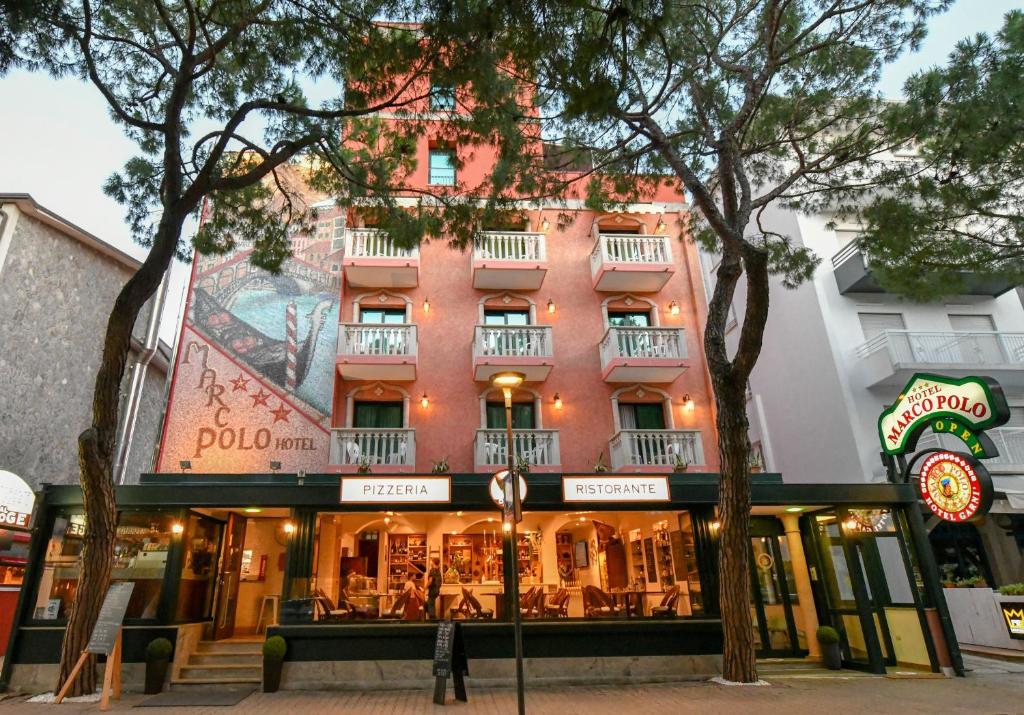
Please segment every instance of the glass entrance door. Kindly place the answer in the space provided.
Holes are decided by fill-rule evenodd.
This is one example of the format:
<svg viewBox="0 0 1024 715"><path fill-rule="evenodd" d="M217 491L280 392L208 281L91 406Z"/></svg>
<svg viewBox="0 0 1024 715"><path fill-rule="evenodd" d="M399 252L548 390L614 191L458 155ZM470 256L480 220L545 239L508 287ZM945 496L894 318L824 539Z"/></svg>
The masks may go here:
<svg viewBox="0 0 1024 715"><path fill-rule="evenodd" d="M756 518L752 521L751 556L751 616L754 627L755 645L761 657L798 657L806 654L806 641L798 631L793 608L800 608L792 576L792 568L781 525L775 518L763 519Z"/></svg>

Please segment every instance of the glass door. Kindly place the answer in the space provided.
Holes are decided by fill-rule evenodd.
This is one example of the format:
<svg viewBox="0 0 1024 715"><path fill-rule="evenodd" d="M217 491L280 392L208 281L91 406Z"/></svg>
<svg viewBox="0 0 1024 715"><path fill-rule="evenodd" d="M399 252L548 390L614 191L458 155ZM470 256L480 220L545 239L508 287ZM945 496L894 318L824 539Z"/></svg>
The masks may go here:
<svg viewBox="0 0 1024 715"><path fill-rule="evenodd" d="M802 648L794 616L794 605L798 603L792 579L792 569L780 523L773 518L752 520L751 556L750 561L752 590L751 597L751 616L755 632L755 647L761 657L798 657L806 654L806 650Z"/></svg>

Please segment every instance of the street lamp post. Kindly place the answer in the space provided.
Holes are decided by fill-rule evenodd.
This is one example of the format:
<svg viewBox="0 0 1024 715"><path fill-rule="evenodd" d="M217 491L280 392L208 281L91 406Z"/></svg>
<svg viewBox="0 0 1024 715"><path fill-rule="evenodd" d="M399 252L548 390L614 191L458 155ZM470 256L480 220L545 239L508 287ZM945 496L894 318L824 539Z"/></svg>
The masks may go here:
<svg viewBox="0 0 1024 715"><path fill-rule="evenodd" d="M495 375L492 379L492 384L503 392L505 406L508 473L506 478L512 481L512 505L505 504L503 531L505 540L504 557L506 561L505 571L511 596L506 600L506 604L510 604L513 615L515 659L518 711L518 715L525 715L525 700L523 670L522 624L519 600L518 540L516 515L518 512L521 499L518 476L515 472L515 462L512 425L512 390L521 385L525 377L522 373L508 372Z"/></svg>

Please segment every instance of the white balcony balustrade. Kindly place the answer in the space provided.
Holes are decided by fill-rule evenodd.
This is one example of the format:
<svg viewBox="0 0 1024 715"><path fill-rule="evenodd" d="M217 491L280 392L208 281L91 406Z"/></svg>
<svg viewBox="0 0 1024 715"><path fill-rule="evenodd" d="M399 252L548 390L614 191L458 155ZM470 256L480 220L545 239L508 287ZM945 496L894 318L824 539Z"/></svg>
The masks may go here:
<svg viewBox="0 0 1024 715"><path fill-rule="evenodd" d="M516 460L525 459L531 467L556 467L561 465L558 430L537 430L513 429L513 454ZM477 431L475 463L479 468L496 469L508 465L507 434L506 429L482 429Z"/></svg>
<svg viewBox="0 0 1024 715"><path fill-rule="evenodd" d="M385 324L343 323L339 326L337 361L339 374L346 380L414 380L416 375L418 345L416 326L411 324Z"/></svg>
<svg viewBox="0 0 1024 715"><path fill-rule="evenodd" d="M477 234L473 252L473 282L476 289L538 290L541 286L547 271L546 239L543 233L508 231L485 231Z"/></svg>
<svg viewBox="0 0 1024 715"><path fill-rule="evenodd" d="M870 386L902 387L914 372L933 370L955 377L963 377L982 371L1007 385L1018 387L1024 386L1024 333L992 332L922 332L902 330L885 330L862 345L857 351L866 384Z"/></svg>
<svg viewBox="0 0 1024 715"><path fill-rule="evenodd" d="M411 471L415 466L415 429L370 429L340 428L332 430L330 458L331 465L342 467L358 467L365 464L374 467L380 467L379 472L386 472L390 469L396 471Z"/></svg>
<svg viewBox="0 0 1024 715"><path fill-rule="evenodd" d="M621 430L612 437L609 443L611 465L614 470L629 470L654 467L661 468L675 468L681 461L689 465L702 465L704 461L701 432L697 430Z"/></svg>
<svg viewBox="0 0 1024 715"><path fill-rule="evenodd" d="M660 235L597 233L594 248L591 254L591 270L596 290L611 292L655 292L662 288L675 271L669 237Z"/></svg>
<svg viewBox="0 0 1024 715"><path fill-rule="evenodd" d="M984 459L983 462L987 469L994 473L1009 473L1018 474L1024 470L1024 428L1016 427L1000 427L986 430L985 434L991 439L999 453L997 457ZM928 431L918 441L918 450L929 448L939 448L957 451L969 451L961 440L950 434L938 434Z"/></svg>
<svg viewBox="0 0 1024 715"><path fill-rule="evenodd" d="M628 327L609 327L600 345L602 374L606 382L622 383L649 382L667 383L674 381L687 369L687 349L685 331L680 328Z"/></svg>
<svg viewBox="0 0 1024 715"><path fill-rule="evenodd" d="M419 248L403 248L397 245L384 230L368 228L350 228L345 231L345 250L343 258L344 273L349 285L356 287L405 288L414 287L418 284Z"/></svg>
<svg viewBox="0 0 1024 715"><path fill-rule="evenodd" d="M475 336L473 348L474 380L489 381L494 373L512 369L524 373L526 381L540 381L546 379L553 364L553 342L551 326L490 326L478 325L475 329Z"/></svg>

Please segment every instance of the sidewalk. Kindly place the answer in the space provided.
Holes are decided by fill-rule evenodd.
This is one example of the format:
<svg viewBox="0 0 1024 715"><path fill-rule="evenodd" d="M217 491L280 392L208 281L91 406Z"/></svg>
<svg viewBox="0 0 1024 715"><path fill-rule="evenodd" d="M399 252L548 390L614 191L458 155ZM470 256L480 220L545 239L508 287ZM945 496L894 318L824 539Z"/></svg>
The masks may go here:
<svg viewBox="0 0 1024 715"><path fill-rule="evenodd" d="M727 687L704 683L687 683L632 686L570 687L527 689L527 712L531 715L674 715L685 713L740 715L779 713L786 715L820 715L824 713L891 713L895 715L963 713L1001 715L1024 712L1024 676L1017 665L970 657L971 675L956 679L867 677L852 673L833 678L770 677L769 687ZM516 710L514 689L476 689L468 680L469 703L453 703L450 688L447 706L433 706L430 691L306 692L254 693L232 707L150 708L132 709L147 696L131 694L109 708L111 713L133 712L139 715L160 715L177 712L193 715L230 715L278 713L289 715L392 715L449 714L512 715ZM99 712L98 704L34 705L12 698L0 701L0 713L64 715Z"/></svg>

